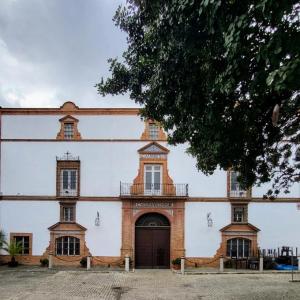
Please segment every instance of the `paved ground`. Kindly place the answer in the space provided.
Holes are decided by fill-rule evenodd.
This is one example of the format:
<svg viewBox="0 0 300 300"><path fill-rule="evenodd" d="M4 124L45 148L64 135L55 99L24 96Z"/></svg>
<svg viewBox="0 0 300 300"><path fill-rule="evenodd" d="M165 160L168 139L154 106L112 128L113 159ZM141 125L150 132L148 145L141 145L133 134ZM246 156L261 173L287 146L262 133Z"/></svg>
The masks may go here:
<svg viewBox="0 0 300 300"><path fill-rule="evenodd" d="M274 300L279 299L300 299L300 282L289 282L291 274L231 274L181 275L173 273L169 270L139 270L133 273L113 272L78 271L62 270L50 271L46 269L10 269L0 267L0 300L13 299L44 299L48 300L69 299L107 299L111 300L154 299L160 300L167 299L182 299L186 300L199 299L268 299ZM300 273L298 273L296 278L300 280Z"/></svg>

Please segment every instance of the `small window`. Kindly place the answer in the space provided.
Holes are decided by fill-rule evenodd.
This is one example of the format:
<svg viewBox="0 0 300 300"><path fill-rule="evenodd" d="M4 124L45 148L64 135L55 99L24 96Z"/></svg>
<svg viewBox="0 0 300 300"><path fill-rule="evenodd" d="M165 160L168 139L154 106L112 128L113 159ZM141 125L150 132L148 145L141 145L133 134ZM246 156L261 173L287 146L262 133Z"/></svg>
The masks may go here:
<svg viewBox="0 0 300 300"><path fill-rule="evenodd" d="M250 256L251 245L251 241L247 239L239 238L234 238L227 241L227 250L226 254L228 257L241 258L246 258Z"/></svg>
<svg viewBox="0 0 300 300"><path fill-rule="evenodd" d="M74 137L74 124L72 123L65 123L64 126L64 138L67 139L73 139Z"/></svg>
<svg viewBox="0 0 300 300"><path fill-rule="evenodd" d="M56 239L56 255L64 255L69 256L76 255L80 255L80 241L78 238L69 236L65 236Z"/></svg>
<svg viewBox="0 0 300 300"><path fill-rule="evenodd" d="M247 222L247 205L232 205L232 222L237 223L242 223Z"/></svg>
<svg viewBox="0 0 300 300"><path fill-rule="evenodd" d="M75 220L75 204L65 203L61 203L60 210L60 218L61 222L74 222Z"/></svg>
<svg viewBox="0 0 300 300"><path fill-rule="evenodd" d="M149 138L152 140L157 140L158 138L159 133L159 129L158 125L154 123L150 123L149 126Z"/></svg>
<svg viewBox="0 0 300 300"><path fill-rule="evenodd" d="M13 243L17 244L17 243L21 245L21 252L18 254L23 255L31 255L32 253L32 233L10 233L10 241Z"/></svg>
<svg viewBox="0 0 300 300"><path fill-rule="evenodd" d="M230 174L230 196L233 197L246 197L247 193L246 191L241 188L239 183L237 179L239 175L239 173L234 171L231 171Z"/></svg>
<svg viewBox="0 0 300 300"><path fill-rule="evenodd" d="M61 196L77 196L77 178L78 174L77 169L62 169L61 172Z"/></svg>

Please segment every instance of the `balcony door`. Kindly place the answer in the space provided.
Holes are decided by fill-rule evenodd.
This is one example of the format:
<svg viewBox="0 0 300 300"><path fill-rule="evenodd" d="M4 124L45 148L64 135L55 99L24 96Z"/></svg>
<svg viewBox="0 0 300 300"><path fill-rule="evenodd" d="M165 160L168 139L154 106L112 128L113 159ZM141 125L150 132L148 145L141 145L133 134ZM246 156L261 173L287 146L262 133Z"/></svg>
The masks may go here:
<svg viewBox="0 0 300 300"><path fill-rule="evenodd" d="M162 193L162 166L157 164L152 165L148 164L146 164L144 168L144 187L145 195L161 195Z"/></svg>

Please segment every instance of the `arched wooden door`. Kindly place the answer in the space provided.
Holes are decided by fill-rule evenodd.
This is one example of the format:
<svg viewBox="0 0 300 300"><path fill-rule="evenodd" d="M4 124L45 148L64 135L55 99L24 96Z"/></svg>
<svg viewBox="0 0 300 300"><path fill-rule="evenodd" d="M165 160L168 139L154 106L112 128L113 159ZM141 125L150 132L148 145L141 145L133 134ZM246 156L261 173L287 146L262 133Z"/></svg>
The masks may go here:
<svg viewBox="0 0 300 300"><path fill-rule="evenodd" d="M168 219L164 216L160 214L156 213L150 213L142 215L136 222L135 227L135 264L136 268L170 268L170 224Z"/></svg>

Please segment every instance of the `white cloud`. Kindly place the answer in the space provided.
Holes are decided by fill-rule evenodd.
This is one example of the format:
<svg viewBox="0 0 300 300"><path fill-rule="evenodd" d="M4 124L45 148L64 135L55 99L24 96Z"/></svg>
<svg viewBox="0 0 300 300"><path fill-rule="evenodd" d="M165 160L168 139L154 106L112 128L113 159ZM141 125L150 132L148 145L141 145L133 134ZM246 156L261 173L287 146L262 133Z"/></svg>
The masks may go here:
<svg viewBox="0 0 300 300"><path fill-rule="evenodd" d="M0 105L15 107L57 107L67 100L72 100L78 105L84 107L132 107L137 105L126 96L108 96L103 98L98 94L94 85L103 77L109 76L107 59L111 57L121 57L123 51L126 47L126 35L114 26L112 19L117 6L126 0L111 0L107 1L91 0L63 0L29 0L23 1L1 0L0 20Z"/></svg>

